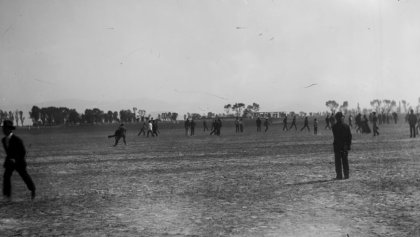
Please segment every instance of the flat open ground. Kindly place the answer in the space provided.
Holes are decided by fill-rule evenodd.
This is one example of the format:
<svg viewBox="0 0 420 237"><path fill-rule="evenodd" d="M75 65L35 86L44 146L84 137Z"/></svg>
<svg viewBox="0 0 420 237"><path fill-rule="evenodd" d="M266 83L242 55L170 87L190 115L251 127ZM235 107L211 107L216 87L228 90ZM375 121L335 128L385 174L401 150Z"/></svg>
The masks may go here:
<svg viewBox="0 0 420 237"><path fill-rule="evenodd" d="M353 133L353 146L349 155L350 165L350 180L332 181L335 176L332 146L332 134L320 124L320 135L304 132L282 132L280 124L273 125L267 133L257 133L254 125L247 125L243 134L234 134L234 128L224 125L221 137L210 136L198 127L195 137L186 137L182 128L162 129L159 138L136 137L140 125L128 125L127 147L121 144L112 148L113 140L105 138L114 131L117 125L68 128L18 129L15 133L22 137L28 150L28 170L37 185L38 196L32 203L24 183L15 172L12 180L12 202L0 201L0 236L247 236L351 236L420 236L420 138L409 139L408 124L381 125L379 138ZM4 151L0 155L4 160Z"/></svg>

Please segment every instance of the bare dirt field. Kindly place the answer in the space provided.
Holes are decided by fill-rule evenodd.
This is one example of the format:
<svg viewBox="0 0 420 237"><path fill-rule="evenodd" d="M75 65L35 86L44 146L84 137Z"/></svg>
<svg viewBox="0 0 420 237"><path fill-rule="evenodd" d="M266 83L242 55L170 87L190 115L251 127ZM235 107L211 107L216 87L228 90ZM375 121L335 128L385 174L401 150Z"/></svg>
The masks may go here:
<svg viewBox="0 0 420 237"><path fill-rule="evenodd" d="M280 123L272 125L267 133L257 133L253 123L246 126L244 133L236 134L233 127L225 123L220 137L207 135L199 126L194 137L186 137L182 128L162 128L159 137L149 138L136 136L141 125L128 125L127 144L112 147L113 140L105 137L113 133L117 125L65 128L18 129L15 133L23 139L28 151L28 171L37 186L37 197L32 203L22 179L15 173L12 178L12 202L0 201L0 236L317 236L321 237L370 236L420 236L420 138L409 139L408 125L402 122L396 125L381 125L379 137L357 134L353 131L353 146L349 154L350 166L350 179L341 181L332 180L335 176L332 146L332 133L320 124L318 136L306 132L294 131L282 132ZM4 160L3 149L0 155Z"/></svg>

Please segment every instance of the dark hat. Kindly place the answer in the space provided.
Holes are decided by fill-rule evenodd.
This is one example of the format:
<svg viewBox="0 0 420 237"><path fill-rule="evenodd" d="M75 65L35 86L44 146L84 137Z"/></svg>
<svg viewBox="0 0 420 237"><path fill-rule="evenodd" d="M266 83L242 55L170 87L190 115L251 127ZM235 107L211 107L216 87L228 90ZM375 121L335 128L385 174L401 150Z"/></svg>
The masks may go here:
<svg viewBox="0 0 420 237"><path fill-rule="evenodd" d="M17 129L15 128L17 127L13 126L13 122L10 120L5 120L4 119L3 124L2 126L8 128L12 130Z"/></svg>
<svg viewBox="0 0 420 237"><path fill-rule="evenodd" d="M336 120L337 119L341 119L343 116L342 112L337 112L335 115Z"/></svg>

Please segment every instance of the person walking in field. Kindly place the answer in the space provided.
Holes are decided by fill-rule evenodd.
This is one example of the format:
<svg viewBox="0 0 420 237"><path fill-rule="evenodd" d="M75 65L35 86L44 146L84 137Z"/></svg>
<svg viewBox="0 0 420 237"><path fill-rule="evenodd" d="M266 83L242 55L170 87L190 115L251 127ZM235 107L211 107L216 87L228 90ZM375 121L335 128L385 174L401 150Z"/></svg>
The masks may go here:
<svg viewBox="0 0 420 237"><path fill-rule="evenodd" d="M190 126L190 135L193 136L194 136L195 132L195 128L196 124L194 120L195 119L191 119Z"/></svg>
<svg viewBox="0 0 420 237"><path fill-rule="evenodd" d="M267 117L264 122L265 130L265 132L267 132L269 127L269 121Z"/></svg>
<svg viewBox="0 0 420 237"><path fill-rule="evenodd" d="M144 137L146 134L147 129L147 125L146 122L143 122L142 128L141 129L139 133L138 134L139 137L142 133Z"/></svg>
<svg viewBox="0 0 420 237"><path fill-rule="evenodd" d="M240 132L239 122L239 118L236 118L235 123L235 132L238 133Z"/></svg>
<svg viewBox="0 0 420 237"><path fill-rule="evenodd" d="M410 129L410 138L415 138L416 136L416 129L415 127L417 122L417 118L415 114L412 112L414 112L412 108L410 111L410 114L408 116L408 121Z"/></svg>
<svg viewBox="0 0 420 237"><path fill-rule="evenodd" d="M349 179L349 171L348 152L351 148L352 140L352 136L351 131L348 125L343 122L343 116L341 112L335 114L336 119L336 123L332 126L332 130L334 139L333 146L334 149L335 161L336 179L339 180L343 179L343 172L344 174L344 179Z"/></svg>
<svg viewBox="0 0 420 237"><path fill-rule="evenodd" d="M154 136L159 136L157 135L161 132L159 132L158 123L158 119L154 119L156 120L152 120L152 131Z"/></svg>
<svg viewBox="0 0 420 237"><path fill-rule="evenodd" d="M153 128L153 118L148 121L148 127L147 136L148 138L151 133L152 137L154 137Z"/></svg>
<svg viewBox="0 0 420 237"><path fill-rule="evenodd" d="M368 123L369 121L365 113L363 116L363 120L361 121L362 125L362 133L366 133L367 134L371 133L371 130Z"/></svg>
<svg viewBox="0 0 420 237"><path fill-rule="evenodd" d="M314 120L314 135L317 135L318 126L318 122L316 117Z"/></svg>
<svg viewBox="0 0 420 237"><path fill-rule="evenodd" d="M261 126L262 122L259 116L256 121L257 131L257 132L261 132Z"/></svg>
<svg viewBox="0 0 420 237"><path fill-rule="evenodd" d="M6 199L10 201L12 188L11 183L11 177L15 169L21 177L25 183L27 187L31 192L31 199L33 200L36 195L36 188L31 178L26 169L27 165L25 158L26 154L25 147L22 140L12 132L15 128L12 121L8 120L4 120L2 129L5 136L2 140L2 142L6 155L5 161L3 165L4 169L5 169L3 177L3 194Z"/></svg>
<svg viewBox="0 0 420 237"><path fill-rule="evenodd" d="M296 120L296 115L294 115L292 121L291 125L289 129L289 130L293 127L295 127L295 131L297 131Z"/></svg>
<svg viewBox="0 0 420 237"><path fill-rule="evenodd" d="M309 123L307 115L304 120L304 126L302 127L300 131L303 131L306 127L309 133L310 132Z"/></svg>
<svg viewBox="0 0 420 237"><path fill-rule="evenodd" d="M327 114L327 117L325 119L326 125L324 129L331 129L330 125L330 121L329 114Z"/></svg>
<svg viewBox="0 0 420 237"><path fill-rule="evenodd" d="M420 118L418 115L417 117L417 121L416 130L417 136L419 134L420 126Z"/></svg>
<svg viewBox="0 0 420 237"><path fill-rule="evenodd" d="M373 136L379 135L378 129L379 131L379 129L377 125L378 117L376 116L376 112L373 112L372 118L373 128Z"/></svg>
<svg viewBox="0 0 420 237"><path fill-rule="evenodd" d="M217 135L217 128L216 130L217 125L217 121L215 118L214 121L213 120L212 125L210 135L214 135L213 134Z"/></svg>
<svg viewBox="0 0 420 237"><path fill-rule="evenodd" d="M114 147L117 146L118 143L121 138L122 138L125 145L126 145L126 127L125 129L124 124L120 124L120 125L116 131L115 131L114 135L109 135L108 138L110 138L114 137L115 139Z"/></svg>
<svg viewBox="0 0 420 237"><path fill-rule="evenodd" d="M350 113L348 120L348 124L350 128L352 128L353 118L353 117Z"/></svg>
<svg viewBox="0 0 420 237"><path fill-rule="evenodd" d="M362 118L360 113L358 113L355 118L356 132L357 134L357 132L361 132L363 131L362 127L363 129L362 122Z"/></svg>
<svg viewBox="0 0 420 237"><path fill-rule="evenodd" d="M283 120L283 129L281 130L286 131L288 131L288 124L287 126L288 120L287 122L288 119L286 114Z"/></svg>
<svg viewBox="0 0 420 237"><path fill-rule="evenodd" d="M222 122L220 118L218 118L217 120L216 127L216 131L217 129L216 134L216 135L220 136L221 134Z"/></svg>
<svg viewBox="0 0 420 237"><path fill-rule="evenodd" d="M205 132L209 130L207 124L207 122L204 118L203 123L203 132Z"/></svg>
<svg viewBox="0 0 420 237"><path fill-rule="evenodd" d="M188 119L184 122L185 134L187 136L191 135L190 134L190 130L191 126L189 118L186 118Z"/></svg>
<svg viewBox="0 0 420 237"><path fill-rule="evenodd" d="M242 134L244 130L244 126L242 118L239 119L239 125L240 131Z"/></svg>

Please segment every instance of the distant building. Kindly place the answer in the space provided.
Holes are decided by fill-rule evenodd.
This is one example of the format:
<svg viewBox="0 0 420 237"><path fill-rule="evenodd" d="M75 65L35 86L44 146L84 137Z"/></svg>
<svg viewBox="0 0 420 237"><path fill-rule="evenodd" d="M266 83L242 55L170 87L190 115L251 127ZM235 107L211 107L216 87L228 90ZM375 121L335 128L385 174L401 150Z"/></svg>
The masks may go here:
<svg viewBox="0 0 420 237"><path fill-rule="evenodd" d="M265 118L280 118L285 116L286 114L286 112L255 112L251 115L256 118L256 117Z"/></svg>

